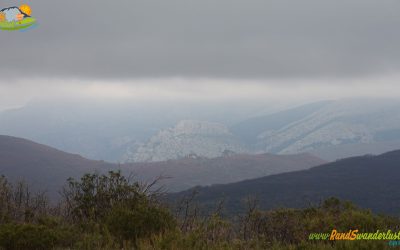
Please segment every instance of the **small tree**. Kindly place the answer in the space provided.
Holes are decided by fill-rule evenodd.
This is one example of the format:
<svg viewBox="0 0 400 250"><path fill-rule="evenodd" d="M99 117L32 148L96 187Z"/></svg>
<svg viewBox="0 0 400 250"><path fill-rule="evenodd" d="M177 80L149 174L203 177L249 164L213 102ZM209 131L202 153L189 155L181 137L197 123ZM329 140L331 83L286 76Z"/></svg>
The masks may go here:
<svg viewBox="0 0 400 250"><path fill-rule="evenodd" d="M49 210L49 205L48 200L44 193L42 192L33 193L27 183L23 181L16 182L15 184L11 184L4 176L0 176L0 224L10 222L10 221L23 223L22 222L28 223L36 221L42 217L46 216Z"/></svg>

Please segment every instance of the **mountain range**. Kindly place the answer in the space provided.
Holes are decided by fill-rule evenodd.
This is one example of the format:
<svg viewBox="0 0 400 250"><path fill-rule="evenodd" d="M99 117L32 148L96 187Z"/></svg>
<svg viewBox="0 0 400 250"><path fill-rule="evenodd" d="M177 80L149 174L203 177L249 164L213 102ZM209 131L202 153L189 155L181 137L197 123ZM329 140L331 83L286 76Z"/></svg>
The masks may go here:
<svg viewBox="0 0 400 250"><path fill-rule="evenodd" d="M237 107L203 108L182 105L178 107L165 105L154 106L142 104L138 105L119 103L107 106L101 104L79 105L68 103L54 106L43 103L32 103L18 109L0 112L0 134L26 138L72 153L79 154L91 159L104 160L111 162L153 162L184 158L192 154L202 157L212 158L221 156L228 152L240 154L288 154L309 153L328 161L366 154L378 154L400 148L400 101L391 99L343 99L345 100L325 101L308 104L264 115L254 115L258 112L246 112L247 117L232 114Z"/></svg>
<svg viewBox="0 0 400 250"><path fill-rule="evenodd" d="M268 154L258 155L231 155L227 154L223 157L209 159L193 155L179 160L172 160L160 162L124 164L114 164L101 161L89 160L78 155L63 152L53 148L24 139L6 136L0 136L0 175L4 175L12 181L24 179L37 189L47 190L52 197L56 197L58 192L70 177L78 178L87 173L113 171L121 170L126 175L134 174L135 180L142 182L151 182L161 175L168 178L159 183L170 191L179 191L199 185L208 185L220 183L229 183L279 173L309 168L325 162L308 154L281 156Z"/></svg>
<svg viewBox="0 0 400 250"><path fill-rule="evenodd" d="M181 121L174 127L162 130L136 149L136 151L128 152L125 156L128 161L153 161L180 158L192 153L206 157L214 157L222 155L224 151L258 154L262 153L287 154L310 153L328 161L366 154L378 154L400 148L400 112L400 102L396 100L380 100L376 101L356 100L341 100L339 101L323 101L302 106L268 115L251 118L229 126L221 124L201 121Z"/></svg>
<svg viewBox="0 0 400 250"><path fill-rule="evenodd" d="M244 212L246 199L251 198L257 200L260 208L267 209L282 207L305 207L318 204L326 198L335 197L345 200L349 200L362 207L369 208L376 212L399 215L400 207L400 194L399 185L400 169L399 165L400 159L400 150L390 152L377 156L361 156L341 160L305 170L268 176L251 180L247 180L235 183L222 185L215 185L208 187L201 187L170 195L169 199L173 201L181 200L184 196L190 196L193 192L197 193L195 201L208 209L212 209L222 200L227 213Z"/></svg>
<svg viewBox="0 0 400 250"><path fill-rule="evenodd" d="M168 177L161 182L170 192L182 190L201 185L203 186L215 184L232 183L242 180L251 179L274 174L306 169L326 162L309 154L285 155L261 154L256 155L242 154L232 154L226 153L224 156L213 158L200 157L196 155L190 155L184 158L177 160L171 160L159 162L125 164L121 166L136 174L142 180L150 181L155 179L159 176Z"/></svg>

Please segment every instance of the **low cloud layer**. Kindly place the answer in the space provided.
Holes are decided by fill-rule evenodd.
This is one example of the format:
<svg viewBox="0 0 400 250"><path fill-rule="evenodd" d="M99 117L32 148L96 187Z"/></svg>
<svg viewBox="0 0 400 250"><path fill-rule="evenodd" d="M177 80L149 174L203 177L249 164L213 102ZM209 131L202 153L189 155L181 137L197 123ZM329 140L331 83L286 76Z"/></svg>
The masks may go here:
<svg viewBox="0 0 400 250"><path fill-rule="evenodd" d="M56 102L60 100L74 98L95 101L107 102L120 101L154 104L169 103L187 103L225 105L233 104L237 106L274 108L270 106L282 107L322 100L348 98L400 98L400 75L388 77L351 78L343 79L320 79L314 80L302 79L253 80L231 79L214 79L162 78L127 80L93 80L49 79L42 78L13 80L12 84L0 84L0 109L24 105L30 101L49 99Z"/></svg>
<svg viewBox="0 0 400 250"><path fill-rule="evenodd" d="M400 34L398 30L400 23L400 2L395 0L380 1L372 0L332 1L308 0L303 1L275 0L262 1L258 0L204 0L200 1L180 0L163 1L159 0L79 1L54 1L36 0L30 2L32 13L40 22L36 29L26 32L0 32L1 49L0 72L5 83L7 79L47 77L87 79L101 79L166 78L174 77L195 78L244 79L258 79L281 78L289 79L325 77L347 78L398 73L400 68ZM1 7L15 6L15 1L1 1Z"/></svg>

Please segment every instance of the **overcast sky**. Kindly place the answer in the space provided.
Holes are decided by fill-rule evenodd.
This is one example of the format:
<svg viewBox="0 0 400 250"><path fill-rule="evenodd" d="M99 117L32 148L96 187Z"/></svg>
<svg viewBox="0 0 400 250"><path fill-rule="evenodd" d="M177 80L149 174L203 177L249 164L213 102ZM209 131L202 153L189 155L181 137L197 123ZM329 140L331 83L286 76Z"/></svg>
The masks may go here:
<svg viewBox="0 0 400 250"><path fill-rule="evenodd" d="M227 90L224 95L238 98L232 92L265 97L286 91L288 97L294 94L289 87L296 85L305 98L312 91L321 98L332 96L332 90L350 95L377 93L391 95L399 93L398 83L400 72L400 0L339 0L335 1L315 0L290 1L282 0L126 0L106 1L90 0L80 1L74 0L62 1L34 0L27 2L32 8L32 15L38 19L39 27L25 32L0 32L1 51L0 58L0 107L25 100L51 86L56 90L76 87L69 92L80 92L79 86L91 86L92 95L109 94L115 97L118 92L124 95L130 91L143 98L156 93L168 97L187 94L207 96L216 91ZM18 1L1 0L0 8L22 4ZM199 91L199 84L207 89ZM149 88L141 92L136 88ZM368 83L364 88L361 81Z"/></svg>

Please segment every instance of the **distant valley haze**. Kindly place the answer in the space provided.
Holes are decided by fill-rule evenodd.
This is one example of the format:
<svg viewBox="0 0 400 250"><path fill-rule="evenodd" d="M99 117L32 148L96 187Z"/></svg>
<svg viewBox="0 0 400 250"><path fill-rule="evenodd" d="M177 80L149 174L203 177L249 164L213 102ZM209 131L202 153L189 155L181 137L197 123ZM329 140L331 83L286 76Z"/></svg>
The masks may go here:
<svg viewBox="0 0 400 250"><path fill-rule="evenodd" d="M52 101L33 101L21 107L0 112L0 134L29 139L70 153L79 154L90 159L103 160L116 163L135 162L150 162L184 158L189 155L211 158L222 156L226 152L237 154L261 154L265 153L284 154L310 153L327 161L365 154L379 154L400 148L400 101L393 98L359 98L322 101L286 108L256 102L248 104L229 102L210 102L188 103L170 102L161 104L145 102L138 103L118 100L107 102L82 99L75 99Z"/></svg>

